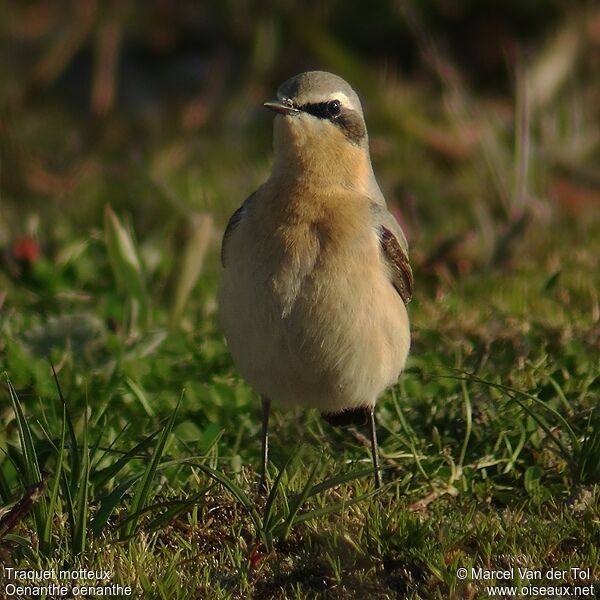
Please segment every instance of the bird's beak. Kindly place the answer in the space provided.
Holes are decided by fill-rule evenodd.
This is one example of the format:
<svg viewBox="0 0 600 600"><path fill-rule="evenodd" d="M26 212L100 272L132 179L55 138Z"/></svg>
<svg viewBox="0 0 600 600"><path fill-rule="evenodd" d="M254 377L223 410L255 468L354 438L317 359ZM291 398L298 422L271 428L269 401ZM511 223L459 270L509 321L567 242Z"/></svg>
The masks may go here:
<svg viewBox="0 0 600 600"><path fill-rule="evenodd" d="M292 106L284 104L278 101L268 101L263 104L264 107L269 109L280 114L285 115L296 114L300 112L298 109Z"/></svg>

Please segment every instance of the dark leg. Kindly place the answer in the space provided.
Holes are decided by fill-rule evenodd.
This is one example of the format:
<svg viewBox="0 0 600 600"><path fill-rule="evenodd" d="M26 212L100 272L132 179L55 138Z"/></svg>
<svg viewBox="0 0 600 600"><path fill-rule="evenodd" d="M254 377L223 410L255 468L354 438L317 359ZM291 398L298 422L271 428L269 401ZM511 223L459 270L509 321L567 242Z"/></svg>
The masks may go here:
<svg viewBox="0 0 600 600"><path fill-rule="evenodd" d="M375 484L376 488L382 488L382 482L380 470L378 448L374 410L373 406L370 411L370 429L371 445L373 466L375 471Z"/></svg>
<svg viewBox="0 0 600 600"><path fill-rule="evenodd" d="M268 460L268 426L270 407L271 403L269 399L263 396L261 397L262 403L262 435L261 440L262 444L261 465L260 488L262 491L266 491L266 476Z"/></svg>

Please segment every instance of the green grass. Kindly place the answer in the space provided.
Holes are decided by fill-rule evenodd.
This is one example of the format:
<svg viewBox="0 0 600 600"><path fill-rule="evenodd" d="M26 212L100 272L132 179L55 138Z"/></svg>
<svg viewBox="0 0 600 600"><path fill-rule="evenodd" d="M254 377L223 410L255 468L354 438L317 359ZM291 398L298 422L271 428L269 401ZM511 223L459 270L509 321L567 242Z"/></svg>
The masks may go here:
<svg viewBox="0 0 600 600"><path fill-rule="evenodd" d="M148 301L147 316L133 307L139 290L116 286L121 249L111 252L99 241L91 241L69 266L75 273L90 260L97 270L98 288L87 290L98 302L73 310L59 309L42 314L36 309L48 287L35 271L10 292L21 296L2 316L5 404L1 414L0 498L7 509L47 472L46 493L0 542L4 564L57 569L66 566L111 569L114 582L131 585L146 598L210 597L351 598L364 593L372 597L459 598L483 593L483 582L458 580L457 567L527 565L535 569L590 567L596 579L600 571L597 541L600 530L599 451L600 433L597 325L592 321L594 272L584 255L553 283L553 272L527 253L508 273L488 269L438 284L425 278L411 308L414 341L408 366L398 385L377 405L385 486L379 494L374 491L366 440L359 431L331 429L313 412L274 410L270 497L258 494L259 410L258 396L237 377L214 318L213 283L200 284L181 327L168 330L168 304ZM572 258L576 241L570 228L551 226L546 233L555 253ZM595 227L586 240L585 252L593 252ZM49 360L58 366L55 380ZM54 277L65 277L59 264Z"/></svg>
<svg viewBox="0 0 600 600"><path fill-rule="evenodd" d="M559 584L594 584L600 594L600 310L600 218L597 167L600 148L594 122L599 87L583 45L571 54L561 51L575 24L565 22L515 75L515 91L492 98L451 77L435 47L426 47L428 82L374 73L324 31L309 40L314 60L362 87L376 171L391 205L401 213L410 241L416 293L410 305L412 348L405 373L376 405L385 488L374 490L366 431L331 428L313 411L273 409L269 496L259 494L260 400L236 373L216 320L215 291L220 272L217 246L227 217L268 174L271 122L256 112L240 116L239 109L272 94L263 81L229 92L212 127L188 133L165 107L158 132L149 120L111 116L92 147L76 146L83 123L57 100L16 110L21 137L0 127L3 159L21 168L4 170L0 228L0 562L5 566L44 569L109 569L114 583L133 586L137 598L351 599L362 598L458 599L486 597L485 582L456 577L457 568L590 568L591 581L560 580ZM70 164L54 181L42 178L27 156L51 163L49 149ZM15 258L12 244L26 235L39 244L40 258L28 264ZM558 72L559 80L541 81L547 72ZM567 55L571 68L553 69ZM23 148L7 143L18 136Z"/></svg>

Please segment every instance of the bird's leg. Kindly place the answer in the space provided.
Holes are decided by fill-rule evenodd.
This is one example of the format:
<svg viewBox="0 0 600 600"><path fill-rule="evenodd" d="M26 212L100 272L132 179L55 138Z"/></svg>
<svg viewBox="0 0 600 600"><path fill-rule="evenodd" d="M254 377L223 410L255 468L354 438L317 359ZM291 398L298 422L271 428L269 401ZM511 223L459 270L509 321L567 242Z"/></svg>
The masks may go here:
<svg viewBox="0 0 600 600"><path fill-rule="evenodd" d="M261 463L260 488L262 491L266 491L266 475L268 460L268 424L271 400L262 395L261 399L262 403L262 425L261 448Z"/></svg>
<svg viewBox="0 0 600 600"><path fill-rule="evenodd" d="M378 445L377 441L375 417L374 411L375 411L374 405L370 410L370 431L371 445L372 457L373 465L375 473L375 485L378 489L382 487L382 482L380 470L379 460Z"/></svg>

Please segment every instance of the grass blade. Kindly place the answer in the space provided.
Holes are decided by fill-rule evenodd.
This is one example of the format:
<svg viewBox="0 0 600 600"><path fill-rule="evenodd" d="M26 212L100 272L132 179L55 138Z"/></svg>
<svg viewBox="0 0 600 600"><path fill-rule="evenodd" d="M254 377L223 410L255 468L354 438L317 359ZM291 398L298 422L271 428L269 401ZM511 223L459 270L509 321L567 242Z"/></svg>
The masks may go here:
<svg viewBox="0 0 600 600"><path fill-rule="evenodd" d="M43 480L37 457L33 435L31 430L22 410L16 391L7 377L7 383L11 401L16 418L19 439L23 455L24 468L24 472L18 470L24 488L29 488L40 483ZM42 539L48 517L45 497L41 497L40 501L35 503L33 507L33 513L38 539Z"/></svg>
<svg viewBox="0 0 600 600"><path fill-rule="evenodd" d="M314 496L322 492L347 482L367 476L374 476L374 471L373 467L366 467L366 468L339 475L328 479L314 486L311 491L309 497ZM382 470L388 468L383 466Z"/></svg>
<svg viewBox="0 0 600 600"><path fill-rule="evenodd" d="M68 404L62 392L62 389L53 364L51 362L50 364L58 395L64 408L66 416L66 424L68 429L70 446L71 470L71 487L75 489L80 473L80 458L78 445L73 424L73 421Z"/></svg>
<svg viewBox="0 0 600 600"><path fill-rule="evenodd" d="M286 518L282 534L283 541L287 538L295 522L296 517L300 509L311 494L312 485L314 481L318 464L316 461L312 468L307 481L301 493L294 498L289 508L289 512Z"/></svg>
<svg viewBox="0 0 600 600"><path fill-rule="evenodd" d="M298 447L292 452L280 470L274 482L267 499L263 513L263 526L266 532L271 532L275 526L282 517L282 515L273 516L273 508L282 480L283 476L286 472L288 467L297 454L299 449Z"/></svg>
<svg viewBox="0 0 600 600"><path fill-rule="evenodd" d="M57 460L53 482L51 486L49 497L48 512L42 539L42 546L46 548L48 554L51 548L53 518L58 496L63 467L63 462L65 451L66 421L67 419L66 408L63 404L63 417L62 424L60 445L55 449Z"/></svg>
<svg viewBox="0 0 600 600"><path fill-rule="evenodd" d="M535 396L527 392L505 385L485 380L472 374L460 371L464 376L444 375L439 376L464 381L473 381L497 389L506 393L512 401L516 402L527 414L533 418L546 434L550 440L554 442L563 458L568 460L571 454L558 438L553 434L549 427L538 414L534 412L523 402L517 397L520 396L530 400L550 413L567 433L575 452L579 453L580 449L580 443L575 433L572 428L563 416L557 411Z"/></svg>
<svg viewBox="0 0 600 600"><path fill-rule="evenodd" d="M113 464L103 469L97 471L92 475L92 479L97 487L100 488L103 486L115 476L133 459L137 457L142 453L150 446L160 430L158 430L151 434L127 452Z"/></svg>
<svg viewBox="0 0 600 600"><path fill-rule="evenodd" d="M90 529L97 538L100 535L103 529L107 525L108 520L115 509L118 503L133 484L141 479L142 474L138 474L128 479L120 484L107 495L101 499L100 507L93 519L90 525Z"/></svg>
<svg viewBox="0 0 600 600"><path fill-rule="evenodd" d="M261 518L259 514L251 501L242 489L233 481L223 474L205 465L195 463L194 465L214 480L222 484L237 499L247 512L253 523L257 533L261 538L266 547L269 546Z"/></svg>
<svg viewBox="0 0 600 600"><path fill-rule="evenodd" d="M163 524L169 521L187 508L189 508L209 490L212 484L206 486L201 490L189 498L164 501L159 502L146 506L136 513L128 516L122 523L123 526L130 521L139 519L143 515L162 508L167 508L168 510L158 516L145 526L145 531L153 531L161 528Z"/></svg>
<svg viewBox="0 0 600 600"><path fill-rule="evenodd" d="M378 495L386 486L381 489L377 488L370 491L357 497L342 501L317 509L303 513L295 518L295 526L313 519L333 514L353 505Z"/></svg>
<svg viewBox="0 0 600 600"><path fill-rule="evenodd" d="M119 285L131 300L139 307L141 324L147 325L148 320L148 296L146 290L145 278L138 250L132 235L125 227L109 205L105 206L105 221L104 226L105 240L110 262L116 279Z"/></svg>
<svg viewBox="0 0 600 600"><path fill-rule="evenodd" d="M600 482L600 410L597 405L591 412L588 420L585 437L582 443L576 467L576 479L577 483L586 484L592 484Z"/></svg>
<svg viewBox="0 0 600 600"><path fill-rule="evenodd" d="M4 504L8 504L12 496L9 482L4 472L3 468L4 464L0 464L0 501ZM1 452L5 455L7 454L4 451Z"/></svg>
<svg viewBox="0 0 600 600"><path fill-rule="evenodd" d="M130 390L138 401L146 413L150 418L154 418L155 414L149 402L143 389L132 379L132 378L128 377L125 379L125 383Z"/></svg>
<svg viewBox="0 0 600 600"><path fill-rule="evenodd" d="M84 411L84 424L82 442L80 477L78 483L74 506L76 513L74 513L75 528L73 532L72 551L75 556L81 554L85 549L85 545L87 534L88 506L89 496L90 454L88 444L88 407L86 402Z"/></svg>
<svg viewBox="0 0 600 600"><path fill-rule="evenodd" d="M173 299L170 315L170 327L175 327L179 322L188 299L201 273L211 236L213 221L211 214L191 214L189 218L190 235L179 261L177 261L177 275L175 281Z"/></svg>
<svg viewBox="0 0 600 600"><path fill-rule="evenodd" d="M165 449L168 440L174 425L181 401L181 396L176 406L162 432L155 449L152 457L139 483L130 507L129 514L134 514L147 505L152 483L157 469ZM135 527L137 520L135 519L130 521L125 525L123 533L124 537L129 537L132 533Z"/></svg>
<svg viewBox="0 0 600 600"><path fill-rule="evenodd" d="M23 477L23 483L25 487L38 483L41 479L41 474L38 462L31 430L22 410L18 397L12 384L9 379L7 382L11 401L16 418L19 438L24 460L25 473L20 473Z"/></svg>
<svg viewBox="0 0 600 600"><path fill-rule="evenodd" d="M462 387L465 410L465 419L466 427L464 439L459 458L458 468L461 472L462 470L472 430L472 410L470 396L465 381L462 381Z"/></svg>

